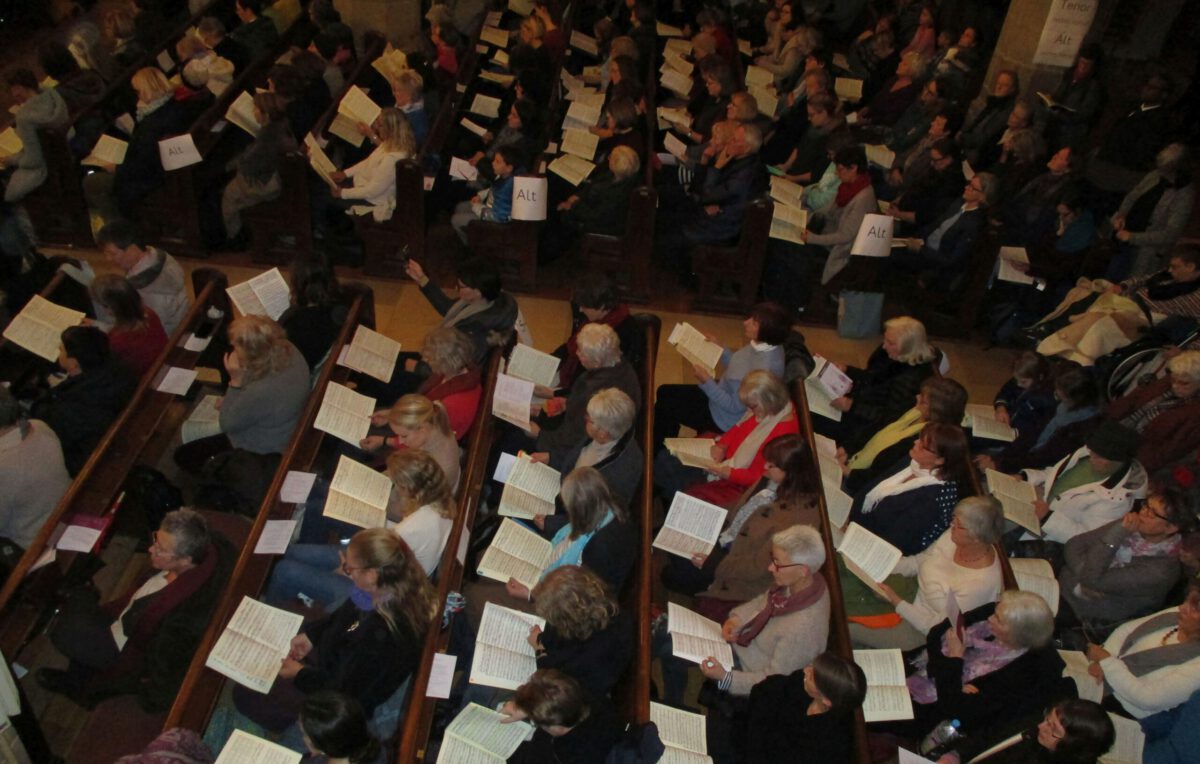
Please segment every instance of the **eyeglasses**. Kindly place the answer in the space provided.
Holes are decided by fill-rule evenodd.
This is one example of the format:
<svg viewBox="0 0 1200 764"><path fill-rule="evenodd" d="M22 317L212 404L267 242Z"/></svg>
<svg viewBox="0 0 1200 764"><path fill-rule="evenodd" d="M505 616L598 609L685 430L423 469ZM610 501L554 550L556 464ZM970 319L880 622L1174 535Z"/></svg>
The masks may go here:
<svg viewBox="0 0 1200 764"><path fill-rule="evenodd" d="M772 558L771 557L768 568L772 567L776 570L782 570L793 567L805 564L803 563L791 563L781 564Z"/></svg>
<svg viewBox="0 0 1200 764"><path fill-rule="evenodd" d="M367 570L367 567L359 566L350 566L347 561L343 560L341 564L341 571L348 576L353 572Z"/></svg>
<svg viewBox="0 0 1200 764"><path fill-rule="evenodd" d="M1143 499L1135 502L1135 511L1140 513L1149 515L1165 522L1170 522L1170 518L1161 514L1150 504L1148 499Z"/></svg>

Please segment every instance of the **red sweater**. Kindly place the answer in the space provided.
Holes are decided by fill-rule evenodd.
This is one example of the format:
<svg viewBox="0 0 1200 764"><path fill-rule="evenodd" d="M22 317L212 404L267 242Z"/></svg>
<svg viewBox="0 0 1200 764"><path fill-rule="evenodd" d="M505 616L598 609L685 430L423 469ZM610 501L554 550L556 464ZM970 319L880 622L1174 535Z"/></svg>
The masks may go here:
<svg viewBox="0 0 1200 764"><path fill-rule="evenodd" d="M761 479L765 471L765 459L763 455L763 447L759 447L749 467L741 469L732 469L728 480L740 486L745 487L752 486ZM744 421L736 425L717 439L717 443L725 447L726 458L730 457L755 427L757 423L752 415ZM779 436L798 433L798 421L794 415L777 424L763 442L763 446Z"/></svg>
<svg viewBox="0 0 1200 764"><path fill-rule="evenodd" d="M447 379L435 374L426 379L417 391L434 401L440 401L446 409L450 427L457 440L463 441L469 433L474 421L482 395L480 372L477 368L472 368L463 374Z"/></svg>
<svg viewBox="0 0 1200 764"><path fill-rule="evenodd" d="M142 328L130 330L114 326L108 336L111 349L139 379L149 370L168 340L166 333L158 316L152 309L145 307L144 312L144 324Z"/></svg>

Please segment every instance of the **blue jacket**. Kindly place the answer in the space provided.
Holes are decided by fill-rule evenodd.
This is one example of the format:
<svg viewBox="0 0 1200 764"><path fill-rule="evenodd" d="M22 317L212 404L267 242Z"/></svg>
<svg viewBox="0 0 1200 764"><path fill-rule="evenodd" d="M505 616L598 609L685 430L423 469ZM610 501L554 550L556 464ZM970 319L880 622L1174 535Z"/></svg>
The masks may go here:
<svg viewBox="0 0 1200 764"><path fill-rule="evenodd" d="M484 207L481 213L481 219L496 222L509 222L512 210L512 201L514 185L514 177L510 175L505 178L497 180L491 188L491 203Z"/></svg>
<svg viewBox="0 0 1200 764"><path fill-rule="evenodd" d="M1153 714L1140 721L1146 739L1143 754L1143 764L1182 764L1195 761L1195 752L1200 749L1200 691L1196 691L1185 703L1171 709Z"/></svg>

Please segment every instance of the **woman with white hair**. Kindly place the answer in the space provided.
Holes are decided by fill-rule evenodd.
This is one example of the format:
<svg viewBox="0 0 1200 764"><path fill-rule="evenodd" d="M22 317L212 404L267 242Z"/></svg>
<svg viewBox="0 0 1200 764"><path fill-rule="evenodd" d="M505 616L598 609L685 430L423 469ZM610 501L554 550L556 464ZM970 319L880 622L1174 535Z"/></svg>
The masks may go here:
<svg viewBox="0 0 1200 764"><path fill-rule="evenodd" d="M998 722L1040 712L1066 694L1073 694L1071 680L1062 678L1064 663L1051 642L1054 630L1053 613L1041 595L1010 589L1001 594L998 603L985 605L964 613L965 627L960 634L946 619L930 631L925 650L913 663L917 671L906 679L915 714L915 721L899 724L913 736L923 735L944 719L959 719L961 734L971 737L983 735Z"/></svg>
<svg viewBox="0 0 1200 764"><path fill-rule="evenodd" d="M773 534L767 566L773 582L767 591L733 609L722 627L722 637L733 647L734 665L726 666L713 656L708 656L699 667L704 676L716 683L718 689L736 696L747 696L756 684L771 675L788 674L803 668L825 650L828 635L830 604L827 585L820 571L825 561L825 548L819 532L811 526L795 525ZM686 684L688 664L670 656L668 641L660 631L655 651L662 659L665 702L678 706Z"/></svg>
<svg viewBox="0 0 1200 764"><path fill-rule="evenodd" d="M1190 151L1183 143L1172 143L1158 152L1155 168L1127 193L1111 220L1115 237L1121 245L1110 264L1106 277L1108 281L1118 281L1128 275L1139 276L1155 272L1164 265L1163 259L1178 240L1189 220L1195 204L1195 186L1193 182Z"/></svg>
<svg viewBox="0 0 1200 764"><path fill-rule="evenodd" d="M952 596L962 612L966 612L996 601L1003 589L1001 569L994 547L1001 537L1004 529L1004 516L999 502L992 497L972 496L961 500L955 508L952 524L933 545L918 554L901 558L892 574L918 578L918 587L915 600L907 602L885 583L879 585L902 620L900 624L888 629L869 628L859 623L850 623L850 633L855 643L877 648L896 647L911 649L923 643L929 631L945 617L947 602Z"/></svg>
<svg viewBox="0 0 1200 764"><path fill-rule="evenodd" d="M630 201L641 180L641 163L636 151L625 145L618 145L609 152L607 159L608 173L583 185L577 193L572 194L557 206L556 213L543 231L539 249L539 263L551 262L570 250L578 236L590 233L611 236L622 236L625 232Z"/></svg>
<svg viewBox="0 0 1200 764"><path fill-rule="evenodd" d="M704 469L685 466L664 448L655 459L655 486L668 503L677 491L685 490L691 495L721 506L731 506L744 491L758 482L765 473L764 446L775 438L798 433L798 422L786 387L777 376L760 368L746 375L739 388L738 396L748 409L739 422L715 440L711 450L712 465Z"/></svg>
<svg viewBox="0 0 1200 764"><path fill-rule="evenodd" d="M531 426L531 431L536 439L536 450L553 452L575 446L587 438L587 408L591 398L602 390L614 388L623 392L639 408L641 404L641 388L636 372L622 356L619 339L613 328L605 324L587 324L580 330L577 338L578 356L584 370L575 381L566 397L554 397L546 402L543 412Z"/></svg>
<svg viewBox="0 0 1200 764"><path fill-rule="evenodd" d="M909 409L924 380L934 374L935 362L940 353L929 343L924 325L914 317L902 316L885 321L883 343L870 356L865 368L839 366L851 379L852 387L846 394L831 401L830 406L844 413L840 422L814 414L813 426L816 431L835 440L848 453L855 453L880 429Z"/></svg>
<svg viewBox="0 0 1200 764"><path fill-rule="evenodd" d="M1150 473L1163 468L1193 452L1200 444L1200 351L1190 350L1181 353L1167 363L1168 374L1112 402L1105 412L1106 416L1136 430L1140 436L1137 452L1138 462Z"/></svg>

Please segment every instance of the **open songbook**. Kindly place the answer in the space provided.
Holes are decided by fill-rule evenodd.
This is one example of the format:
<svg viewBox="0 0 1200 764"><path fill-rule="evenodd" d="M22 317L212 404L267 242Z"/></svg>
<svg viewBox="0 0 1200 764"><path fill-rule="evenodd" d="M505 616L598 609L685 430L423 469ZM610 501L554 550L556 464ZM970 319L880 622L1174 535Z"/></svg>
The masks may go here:
<svg viewBox="0 0 1200 764"><path fill-rule="evenodd" d="M1033 504L1038 499L1036 489L1028 482L993 469L985 469L988 491L1001 503L1005 518L1038 536L1042 536L1042 529Z"/></svg>
<svg viewBox="0 0 1200 764"><path fill-rule="evenodd" d="M406 54L401 50L395 49L389 41L384 51L372 64L373 68L390 81L394 82L401 73L409 68Z"/></svg>
<svg viewBox="0 0 1200 764"><path fill-rule="evenodd" d="M665 438L664 445L668 451L674 456L685 466L706 469L714 467L719 463L712 459L711 449L716 443L715 439L703 438Z"/></svg>
<svg viewBox="0 0 1200 764"><path fill-rule="evenodd" d="M851 522L837 550L842 556L847 569L878 594L884 595L878 585L890 575L902 556L901 550L858 524Z"/></svg>
<svg viewBox="0 0 1200 764"><path fill-rule="evenodd" d="M263 604L246 595L207 658L206 666L249 688L265 694L269 692L281 666L281 661L288 655L292 638L296 636L303 622L303 616Z"/></svg>
<svg viewBox="0 0 1200 764"><path fill-rule="evenodd" d="M719 345L710 341L701 333L687 322L680 322L672 330L667 340L685 359L706 369L710 375L715 375L715 371L725 350Z"/></svg>
<svg viewBox="0 0 1200 764"><path fill-rule="evenodd" d="M1007 442L1011 442L1016 439L1017 431L1010 426L997 420L994 406L981 404L967 404L964 426L970 427L973 436L986 439Z"/></svg>
<svg viewBox="0 0 1200 764"><path fill-rule="evenodd" d="M479 575L507 583L511 577L532 590L551 561L553 550L550 542L515 521L505 518L479 563L477 570Z"/></svg>
<svg viewBox="0 0 1200 764"><path fill-rule="evenodd" d="M1058 581L1049 562L1043 559L1035 558L1011 558L1010 565L1019 590L1032 592L1042 597L1057 616L1059 606L1060 590Z"/></svg>
<svg viewBox="0 0 1200 764"><path fill-rule="evenodd" d="M507 362L506 373L510 376L549 388L554 387L560 359L552 355L537 350L525 344L516 344Z"/></svg>
<svg viewBox="0 0 1200 764"><path fill-rule="evenodd" d="M843 528L849 518L853 503L853 499L841 489L843 474L835 456L831 456L825 453L818 453L818 462L822 478L822 487L831 528Z"/></svg>
<svg viewBox="0 0 1200 764"><path fill-rule="evenodd" d="M538 616L517 611L487 601L475 642L475 650L469 681L474 684L486 685L514 691L537 670L536 652L527 640L533 624L545 629L546 621Z"/></svg>
<svg viewBox="0 0 1200 764"><path fill-rule="evenodd" d="M219 414L217 404L223 397L216 395L207 395L202 398L182 425L181 430L182 443L189 443L204 437L209 437L220 433Z"/></svg>
<svg viewBox="0 0 1200 764"><path fill-rule="evenodd" d="M88 156L80 161L80 165L95 166L100 166L108 164L115 165L122 165L129 145L126 141L107 135L102 135L99 139Z"/></svg>
<svg viewBox="0 0 1200 764"><path fill-rule="evenodd" d="M665 751L659 760L660 764L711 764L712 760L707 754L706 731L706 718L702 715L651 702L650 707L650 720L657 726L660 740L665 745Z"/></svg>
<svg viewBox="0 0 1200 764"><path fill-rule="evenodd" d="M533 732L533 727L525 722L504 723L505 715L475 703L471 703L464 707L446 729L437 760L437 764L503 764Z"/></svg>
<svg viewBox="0 0 1200 764"><path fill-rule="evenodd" d="M726 518L727 510L681 492L675 494L663 526L653 543L653 547L690 559L693 554L710 554L717 541Z"/></svg>
<svg viewBox="0 0 1200 764"><path fill-rule="evenodd" d="M842 412L831 405L833 399L821 384L812 375L805 379L806 397L810 413L822 416L835 421L841 421Z"/></svg>
<svg viewBox="0 0 1200 764"><path fill-rule="evenodd" d="M545 464L533 461L527 454L519 454L509 473L500 499L498 515L527 519L531 519L538 515L550 515L556 513L555 501L561 488L561 473Z"/></svg>
<svg viewBox="0 0 1200 764"><path fill-rule="evenodd" d="M244 315L263 315L277 321L291 304L290 288L277 267L262 273L245 282L227 288L227 294L240 313Z"/></svg>
<svg viewBox="0 0 1200 764"><path fill-rule="evenodd" d="M802 245L805 243L804 234L807 227L808 214L805 210L777 201L773 206L773 215L768 237Z"/></svg>
<svg viewBox="0 0 1200 764"><path fill-rule="evenodd" d="M589 131L577 128L567 128L563 130L560 148L563 153L574 155L588 161L593 161L598 147L599 137ZM603 101L603 95L596 95Z"/></svg>
<svg viewBox="0 0 1200 764"><path fill-rule="evenodd" d="M303 755L280 745L240 730L235 729L216 760L215 764L299 764Z"/></svg>
<svg viewBox="0 0 1200 764"><path fill-rule="evenodd" d="M386 512L392 488L391 480L384 474L342 455L334 475L323 512L325 516L365 528L375 528L384 527L386 523Z"/></svg>
<svg viewBox="0 0 1200 764"><path fill-rule="evenodd" d="M882 144L869 144L864 147L866 153L866 157L869 163L886 170L890 170L895 162L896 158L896 153L887 148L887 146Z"/></svg>
<svg viewBox="0 0 1200 764"><path fill-rule="evenodd" d="M493 119L499 117L500 110L502 103L501 99L477 93L469 109L470 112L485 117Z"/></svg>
<svg viewBox="0 0 1200 764"><path fill-rule="evenodd" d="M225 112L225 119L249 134L256 137L262 128L255 115L255 108L253 95L248 91L242 91Z"/></svg>
<svg viewBox="0 0 1200 764"><path fill-rule="evenodd" d="M668 630L671 634L673 655L699 664L710 656L716 659L728 669L733 667L733 654L731 645L723 639L720 624L675 603L668 603Z"/></svg>
<svg viewBox="0 0 1200 764"><path fill-rule="evenodd" d="M914 715L910 693L907 687L902 652L898 649L881 649L877 650L853 650L854 660L864 672L867 682L867 691L863 706L865 722L914 719Z"/></svg>
<svg viewBox="0 0 1200 764"><path fill-rule="evenodd" d="M345 352L344 358L339 359L340 364L368 375L384 382L389 382L392 377L398 356L401 351L401 344L393 339L362 325L358 325L351 343Z"/></svg>
<svg viewBox="0 0 1200 764"><path fill-rule="evenodd" d="M842 397L849 393L853 386L853 382L849 376L829 360L817 355L813 357L817 363L810 378L819 383L831 399Z"/></svg>
<svg viewBox="0 0 1200 764"><path fill-rule="evenodd" d="M35 294L3 331L3 337L25 349L51 362L56 361L61 343L61 334L67 328L78 325L86 314L53 303Z"/></svg>
<svg viewBox="0 0 1200 764"><path fill-rule="evenodd" d="M660 77L660 82L663 87L671 91L682 98L686 98L690 91L694 83L692 77L675 68L665 65Z"/></svg>
<svg viewBox="0 0 1200 764"><path fill-rule="evenodd" d="M1023 247L1003 246L999 248L997 279L1002 281L1030 285L1037 283L1037 279L1027 273L1030 262L1027 252ZM1016 266L1023 265L1023 269Z"/></svg>
<svg viewBox="0 0 1200 764"><path fill-rule="evenodd" d="M547 170L558 175L572 185L577 186L581 184L595 168L596 164L571 154L562 154L549 163Z"/></svg>
<svg viewBox="0 0 1200 764"><path fill-rule="evenodd" d="M509 32L490 26L484 26L481 30L479 38L481 42L486 43L501 48L506 48L509 42Z"/></svg>
<svg viewBox="0 0 1200 764"><path fill-rule="evenodd" d="M599 57L599 49L597 39L588 35L580 31L576 30L571 33L569 40L569 46L595 57Z"/></svg>
<svg viewBox="0 0 1200 764"><path fill-rule="evenodd" d="M770 195L773 200L797 209L803 209L803 199L804 187L799 184L779 176L771 176L770 181Z"/></svg>
<svg viewBox="0 0 1200 764"><path fill-rule="evenodd" d="M533 399L534 383L501 372L498 376L492 403L492 414L498 418L511 423L525 430L530 430L530 411Z"/></svg>
<svg viewBox="0 0 1200 764"><path fill-rule="evenodd" d="M1049 93L1045 91L1037 91L1036 94L1039 99L1050 109L1060 109L1069 112L1075 112L1076 109L1065 105L1058 101Z"/></svg>
<svg viewBox="0 0 1200 764"><path fill-rule="evenodd" d="M13 127L11 126L0 132L0 159L6 159L20 153L23 149L23 143Z"/></svg>
<svg viewBox="0 0 1200 764"><path fill-rule="evenodd" d="M363 395L341 384L330 381L327 386L321 406L313 425L316 429L334 436L357 447L369 431L371 418L376 406L375 399Z"/></svg>
<svg viewBox="0 0 1200 764"><path fill-rule="evenodd" d="M1140 764L1143 760L1143 751L1145 743L1145 735L1138 721L1119 716L1110 712L1109 717L1113 725L1115 733L1115 741L1109 752L1099 758L1100 764Z"/></svg>
<svg viewBox="0 0 1200 764"><path fill-rule="evenodd" d="M304 143L308 150L309 163L313 170L331 187L337 185L332 177L333 173L338 172L337 168L322 147L319 140L310 132L305 138Z"/></svg>
<svg viewBox="0 0 1200 764"><path fill-rule="evenodd" d="M1090 662L1082 651L1072 650L1057 650L1058 653L1065 663L1063 674L1064 678L1070 678L1075 682L1079 698L1101 704L1103 696L1103 682L1099 681L1089 673Z"/></svg>
<svg viewBox="0 0 1200 764"><path fill-rule="evenodd" d="M844 101L856 102L862 100L863 90L863 80L853 78L835 77L834 89L838 98Z"/></svg>
<svg viewBox="0 0 1200 764"><path fill-rule="evenodd" d="M355 85L351 85L338 105L337 113L346 117L356 124L361 123L369 126L373 124L383 109L377 104L361 89Z"/></svg>

